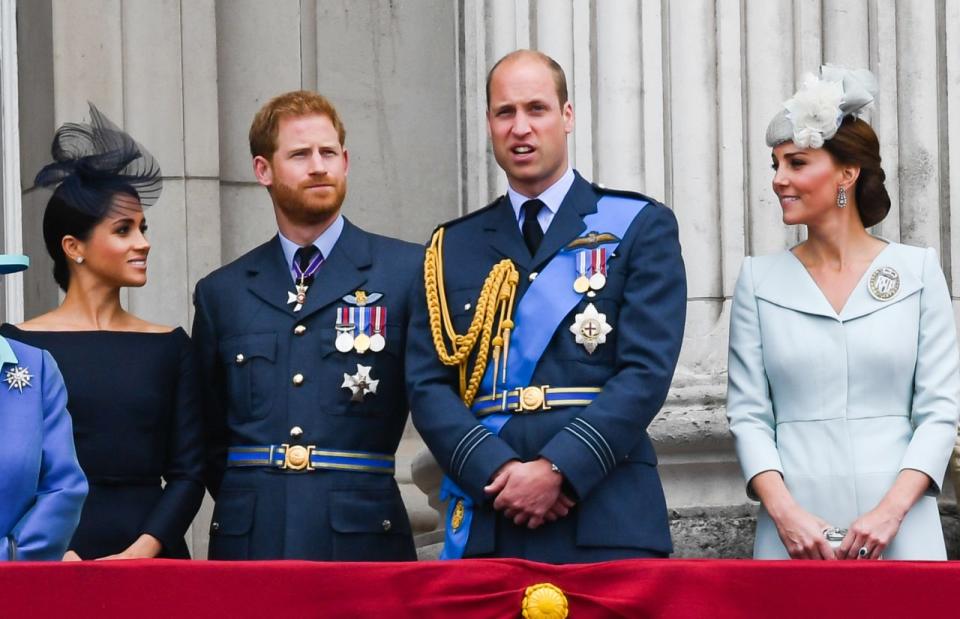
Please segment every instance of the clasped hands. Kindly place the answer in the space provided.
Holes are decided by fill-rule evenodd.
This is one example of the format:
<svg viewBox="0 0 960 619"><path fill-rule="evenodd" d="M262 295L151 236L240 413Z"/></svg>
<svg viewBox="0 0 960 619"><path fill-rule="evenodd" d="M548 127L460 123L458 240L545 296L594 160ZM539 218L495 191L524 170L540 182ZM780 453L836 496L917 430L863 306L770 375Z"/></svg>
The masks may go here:
<svg viewBox="0 0 960 619"><path fill-rule="evenodd" d="M827 522L797 506L787 512L776 522L779 534L792 559L822 559L827 560L842 559L878 559L898 532L901 519L888 510L878 507L864 514L851 524L839 547L833 548L823 534L830 526Z"/></svg>
<svg viewBox="0 0 960 619"><path fill-rule="evenodd" d="M575 502L562 492L563 475L552 469L551 462L542 457L528 462L512 460L503 465L493 476L492 482L483 489L489 496L494 497L493 506L495 510L501 511L517 525L535 529L548 522L552 522L567 515Z"/></svg>

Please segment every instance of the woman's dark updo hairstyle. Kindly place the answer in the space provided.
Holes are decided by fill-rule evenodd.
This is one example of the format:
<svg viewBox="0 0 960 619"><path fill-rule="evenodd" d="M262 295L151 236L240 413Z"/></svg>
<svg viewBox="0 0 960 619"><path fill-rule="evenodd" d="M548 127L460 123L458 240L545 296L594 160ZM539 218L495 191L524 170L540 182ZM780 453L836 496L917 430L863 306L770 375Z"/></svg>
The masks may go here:
<svg viewBox="0 0 960 619"><path fill-rule="evenodd" d="M824 143L823 147L832 157L837 164L859 166L860 173L856 183L855 195L857 207L863 225L868 228L882 221L890 209L891 201L884 184L885 174L882 168L878 137L870 125L864 121L851 115L844 118L835 135Z"/></svg>
<svg viewBox="0 0 960 619"><path fill-rule="evenodd" d="M68 234L82 241L88 240L91 230L110 213L117 194L128 194L137 199L143 208L155 203L162 191L162 174L156 159L142 146L108 119L91 102L90 107L90 123L66 123L57 129L51 147L52 161L39 170L34 182L35 186L53 188L54 192L44 213L43 232L46 247L54 262L54 279L65 292L69 283L69 271L61 240Z"/></svg>
<svg viewBox="0 0 960 619"><path fill-rule="evenodd" d="M66 293L69 285L69 274L68 261L62 246L62 241L65 236L72 236L81 241L87 241L94 227L105 218L110 209L108 204L103 207L104 215L99 217L89 214L70 205L64 191L58 188L53 194L47 204L44 214L42 227L45 246L53 262L53 277L60 288ZM139 201L138 192L132 187L119 187L113 195L128 194Z"/></svg>

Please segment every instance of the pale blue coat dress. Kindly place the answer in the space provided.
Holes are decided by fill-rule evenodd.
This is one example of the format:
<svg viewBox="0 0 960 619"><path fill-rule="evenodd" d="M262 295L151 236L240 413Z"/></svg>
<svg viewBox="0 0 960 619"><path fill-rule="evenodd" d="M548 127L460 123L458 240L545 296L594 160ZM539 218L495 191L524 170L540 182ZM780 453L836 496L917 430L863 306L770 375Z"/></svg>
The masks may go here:
<svg viewBox="0 0 960 619"><path fill-rule="evenodd" d="M791 494L802 507L837 527L845 527L877 505L903 468L925 472L933 481L928 492L907 514L898 534L883 554L885 559L946 559L945 547L936 500L956 435L960 381L954 315L944 277L934 250L891 243L880 252L853 291L841 313L837 314L800 261L790 252L745 259L735 291L731 313L727 414L746 481L767 470L780 471ZM761 505L753 557L767 559L790 558L770 517ZM877 300L869 292L870 276L880 267L892 267L900 275L900 288L890 300Z"/></svg>

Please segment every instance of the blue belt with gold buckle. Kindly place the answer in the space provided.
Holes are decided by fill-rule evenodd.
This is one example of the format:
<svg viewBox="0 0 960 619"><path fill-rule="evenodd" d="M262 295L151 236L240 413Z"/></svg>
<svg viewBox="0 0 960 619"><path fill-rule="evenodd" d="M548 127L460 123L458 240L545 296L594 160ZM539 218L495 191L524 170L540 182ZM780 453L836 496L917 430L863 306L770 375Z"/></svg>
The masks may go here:
<svg viewBox="0 0 960 619"><path fill-rule="evenodd" d="M300 445L279 444L275 445L230 447L227 456L227 467L270 467L282 470L301 471L309 471L319 469L377 473L393 475L395 471L393 455L370 452L320 449L312 445Z"/></svg>
<svg viewBox="0 0 960 619"><path fill-rule="evenodd" d="M586 406L593 402L603 390L599 387L552 387L548 385L530 386L506 390L496 395L489 395L476 398L471 409L477 417L498 413L524 414L549 410L554 407Z"/></svg>

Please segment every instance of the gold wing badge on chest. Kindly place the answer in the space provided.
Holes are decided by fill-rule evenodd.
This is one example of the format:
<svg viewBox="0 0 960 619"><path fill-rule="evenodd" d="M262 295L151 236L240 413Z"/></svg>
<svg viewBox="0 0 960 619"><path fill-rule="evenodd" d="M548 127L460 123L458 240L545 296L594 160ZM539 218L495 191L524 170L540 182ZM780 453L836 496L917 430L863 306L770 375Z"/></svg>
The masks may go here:
<svg viewBox="0 0 960 619"><path fill-rule="evenodd" d="M345 295L342 299L347 305L338 307L337 312L335 348L343 354L353 350L361 354L368 351L381 352L385 347L387 308L383 305L369 306L383 297L383 293L358 290L351 294Z"/></svg>

